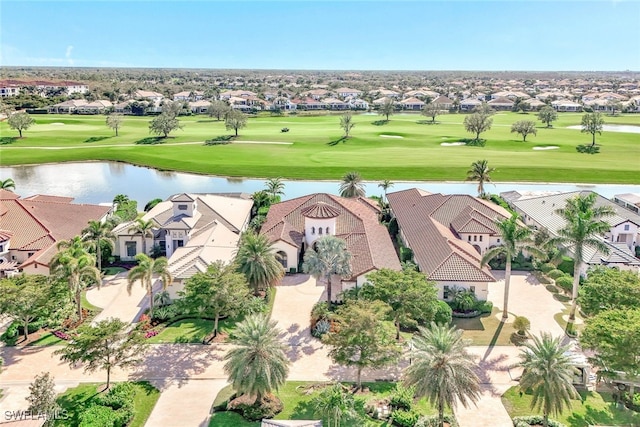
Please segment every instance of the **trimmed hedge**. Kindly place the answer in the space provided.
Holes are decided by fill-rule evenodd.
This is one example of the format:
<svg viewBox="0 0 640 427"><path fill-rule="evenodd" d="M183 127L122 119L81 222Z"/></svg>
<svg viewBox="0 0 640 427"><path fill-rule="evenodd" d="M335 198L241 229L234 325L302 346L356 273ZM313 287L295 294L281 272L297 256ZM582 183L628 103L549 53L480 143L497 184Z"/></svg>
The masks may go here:
<svg viewBox="0 0 640 427"><path fill-rule="evenodd" d="M473 308L481 313L479 314L489 314L492 312L493 308L493 303L490 301L486 301L478 300Z"/></svg>
<svg viewBox="0 0 640 427"><path fill-rule="evenodd" d="M417 412L410 410L409 411L403 410L394 410L391 414L392 419L392 423L394 426L405 427L414 427L419 419L419 415Z"/></svg>
<svg viewBox="0 0 640 427"><path fill-rule="evenodd" d="M540 415L531 415L533 416L528 416L514 417L513 419L514 427L527 427L533 425L543 425L544 418ZM567 427L566 425L550 418L548 423L549 427Z"/></svg>
<svg viewBox="0 0 640 427"><path fill-rule="evenodd" d="M414 427L439 427L439 421L437 415L432 415L430 416L423 416L419 418ZM458 425L453 415L449 414L444 414L444 421L449 423L451 427L457 427Z"/></svg>
<svg viewBox="0 0 640 427"><path fill-rule="evenodd" d="M444 301L440 300L436 302L436 306L434 318L434 322L437 324L441 324L448 325L452 322L452 310L449 304Z"/></svg>
<svg viewBox="0 0 640 427"><path fill-rule="evenodd" d="M544 263L539 266L539 270L546 274L550 272L551 271L556 269L556 267L554 264L550 263Z"/></svg>
<svg viewBox="0 0 640 427"><path fill-rule="evenodd" d="M558 269L553 269L555 270L552 270L546 274L548 277L554 280L558 279L560 277L564 276L565 274L564 272Z"/></svg>
<svg viewBox="0 0 640 427"><path fill-rule="evenodd" d="M565 275L562 276L555 280L556 285L564 290L568 292L572 292L573 288L573 278L569 276Z"/></svg>

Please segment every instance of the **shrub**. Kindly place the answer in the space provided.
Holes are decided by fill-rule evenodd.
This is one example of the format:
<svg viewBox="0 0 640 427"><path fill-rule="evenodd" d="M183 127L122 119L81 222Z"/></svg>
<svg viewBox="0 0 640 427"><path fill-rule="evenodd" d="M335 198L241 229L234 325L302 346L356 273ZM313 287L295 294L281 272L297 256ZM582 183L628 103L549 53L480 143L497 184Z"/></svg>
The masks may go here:
<svg viewBox="0 0 640 427"><path fill-rule="evenodd" d="M170 319L176 316L177 312L176 308L172 305L171 306L167 306L156 308L154 311L154 320L163 321L169 320Z"/></svg>
<svg viewBox="0 0 640 427"><path fill-rule="evenodd" d="M271 395L264 398L262 402L253 404L241 403L236 403L235 400L230 402L227 406L228 409L239 413L246 419L250 421L258 421L267 418L272 418L283 410L283 404L275 395Z"/></svg>
<svg viewBox="0 0 640 427"><path fill-rule="evenodd" d="M432 415L430 416L421 416L416 423L414 427L439 427L439 424L437 415ZM457 427L457 423L454 417L448 414L444 414L444 421L449 423L451 427Z"/></svg>
<svg viewBox="0 0 640 427"><path fill-rule="evenodd" d="M445 302L440 300L436 302L436 308L434 318L434 323L439 324L449 325L452 320L452 310L450 306Z"/></svg>
<svg viewBox="0 0 640 427"><path fill-rule="evenodd" d="M154 329L146 331L145 336L146 339L148 339L158 335L160 333L156 330L152 330Z"/></svg>
<svg viewBox="0 0 640 427"><path fill-rule="evenodd" d="M319 302L314 305L311 312L311 328L313 329L318 321L325 319L329 320L331 316L331 313L328 306L327 302Z"/></svg>
<svg viewBox="0 0 640 427"><path fill-rule="evenodd" d="M391 414L392 420L392 424L396 426L403 427L414 427L419 418L419 414L413 411L398 410L394 410Z"/></svg>
<svg viewBox="0 0 640 427"><path fill-rule="evenodd" d="M257 214L259 216L265 216L268 214L270 207L271 206L263 206L258 209Z"/></svg>
<svg viewBox="0 0 640 427"><path fill-rule="evenodd" d="M53 335L60 339L67 341L70 340L71 337L67 334L61 331L56 330L56 331L53 332Z"/></svg>
<svg viewBox="0 0 640 427"><path fill-rule="evenodd" d="M9 326L4 333L0 335L0 339L7 345L11 346L16 344L19 334L18 335L19 322L13 321Z"/></svg>
<svg viewBox="0 0 640 427"><path fill-rule="evenodd" d="M557 268L562 271L566 274L572 276L574 272L574 261L572 258L568 257L563 257L563 261L559 264Z"/></svg>
<svg viewBox="0 0 640 427"><path fill-rule="evenodd" d="M481 313L482 314L489 314L492 312L493 308L493 303L490 301L477 300L474 309Z"/></svg>
<svg viewBox="0 0 640 427"><path fill-rule="evenodd" d="M396 383L396 386L390 397L390 401L389 405L396 410L404 410L408 411L412 410L414 394L415 389L411 387L405 387L400 383Z"/></svg>
<svg viewBox="0 0 640 427"><path fill-rule="evenodd" d="M514 329L516 329L519 335L524 336L531 326L529 319L523 316L517 316L514 321L513 325Z"/></svg>
<svg viewBox="0 0 640 427"><path fill-rule="evenodd" d="M320 338L325 334L329 332L331 327L331 323L326 319L320 319L313 328L311 333L313 337L318 338Z"/></svg>
<svg viewBox="0 0 640 427"><path fill-rule="evenodd" d="M400 248L400 261L402 262L413 261L413 251L409 248L402 246Z"/></svg>
<svg viewBox="0 0 640 427"><path fill-rule="evenodd" d="M475 306L477 302L477 298L473 292L466 290L462 290L455 293L453 300L454 305L456 310L466 312L472 310Z"/></svg>
<svg viewBox="0 0 640 427"><path fill-rule="evenodd" d="M565 275L563 275L555 280L556 285L564 290L568 292L572 292L573 286L573 278L569 276Z"/></svg>
<svg viewBox="0 0 640 427"><path fill-rule="evenodd" d="M600 146L596 145L592 146L590 144L588 145L581 144L577 146L576 147L576 151L580 153L593 154L598 154L600 150Z"/></svg>
<svg viewBox="0 0 640 427"><path fill-rule="evenodd" d="M110 388L107 393L97 396L95 400L96 404L109 407L115 410L132 405L135 393L135 390L132 384L125 382L121 383L117 383Z"/></svg>
<svg viewBox="0 0 640 427"><path fill-rule="evenodd" d="M118 419L116 412L109 407L97 405L93 405L80 414L80 422L79 427L114 427L117 417Z"/></svg>
<svg viewBox="0 0 640 427"><path fill-rule="evenodd" d="M539 270L546 274L550 272L551 271L556 269L556 267L554 264L550 263L545 263L541 265L540 264Z"/></svg>
<svg viewBox="0 0 640 427"><path fill-rule="evenodd" d="M234 137L233 135L222 135L224 136L219 136L205 141L204 145L222 145L231 143L231 142Z"/></svg>
<svg viewBox="0 0 640 427"><path fill-rule="evenodd" d="M543 417L540 415L534 415L530 416L513 417L514 426L517 427L523 426L526 427L533 425L543 425ZM567 427L567 426L555 420L549 419L549 424L548 422L549 427Z"/></svg>
<svg viewBox="0 0 640 427"><path fill-rule="evenodd" d="M555 270L552 270L546 274L548 277L555 280L564 275L564 272L558 269L553 269Z"/></svg>
<svg viewBox="0 0 640 427"><path fill-rule="evenodd" d="M285 127L281 129L281 133L282 132L284 133L289 132L289 128Z"/></svg>

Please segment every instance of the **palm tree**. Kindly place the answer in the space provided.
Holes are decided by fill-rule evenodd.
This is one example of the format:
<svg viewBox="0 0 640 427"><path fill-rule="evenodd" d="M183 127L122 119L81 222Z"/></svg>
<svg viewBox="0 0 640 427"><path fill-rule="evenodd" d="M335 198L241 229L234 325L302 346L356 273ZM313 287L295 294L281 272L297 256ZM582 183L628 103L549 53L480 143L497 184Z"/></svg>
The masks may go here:
<svg viewBox="0 0 640 427"><path fill-rule="evenodd" d="M251 315L241 322L237 324L231 342L234 347L224 357L225 361L224 370L237 393L256 397L256 403L262 402L264 397L284 384L288 375L290 363L285 353L285 346L279 341L278 337L281 332L276 326L276 321L270 321L265 315Z"/></svg>
<svg viewBox="0 0 640 427"><path fill-rule="evenodd" d="M499 256L503 256L506 258L505 277L505 283L503 309L502 318L504 322L508 317L508 303L510 286L511 266L512 261L522 250L540 255L541 251L534 247L531 237L531 229L518 225L518 215L515 214L507 219L494 221L502 240L502 245L491 248L483 256L480 263L481 267L485 266L489 261Z"/></svg>
<svg viewBox="0 0 640 427"><path fill-rule="evenodd" d="M384 180L378 184L378 187L382 188L384 192L384 196L385 202L387 199L387 190L395 185L394 184L391 180L385 179L387 180Z"/></svg>
<svg viewBox="0 0 640 427"><path fill-rule="evenodd" d="M77 236L72 239L67 241L60 241L57 246L58 252L53 258L50 264L53 275L67 281L70 293L75 301L78 319L82 321L82 309L81 300L82 292L86 287L88 283L95 283L99 289L101 282L101 273L95 266L95 259L92 255L88 253L80 236Z"/></svg>
<svg viewBox="0 0 640 427"><path fill-rule="evenodd" d="M162 282L162 290L164 291L168 285L172 283L172 278L168 270L168 261L166 257L160 257L155 260L144 254L137 254L135 257L138 262L137 266L131 269L128 274L128 279L127 290L130 296L133 284L139 279L142 286L146 289L150 307L149 314L153 318L154 299L153 294L153 274L159 275Z"/></svg>
<svg viewBox="0 0 640 427"><path fill-rule="evenodd" d="M146 255L148 254L147 251L146 241L147 237L153 238L153 228L155 224L153 220L149 220L147 221L142 218L137 218L131 227L130 225L128 230L130 234L136 234L141 235L142 239L142 253Z"/></svg>
<svg viewBox="0 0 640 427"><path fill-rule="evenodd" d="M471 168L467 172L467 177L464 181L478 181L478 196L482 198L487 196L484 190L484 182L491 182L490 173L496 169L488 167L488 160L480 160L472 163Z"/></svg>
<svg viewBox="0 0 640 427"><path fill-rule="evenodd" d="M524 343L525 347L520 355L521 360L520 365L524 370L520 380L520 388L526 391L531 391L533 395L531 403L531 409L542 410L544 419L543 426L547 427L549 414L561 414L565 407L571 409L571 400L580 397L572 384L575 368L569 357L565 353L569 350L569 346L561 346L560 337L554 337L544 332L541 337L533 336L533 343Z"/></svg>
<svg viewBox="0 0 640 427"><path fill-rule="evenodd" d="M472 355L466 352L467 343L462 339L462 331L455 328L431 323L430 328L419 327L419 332L413 340L412 364L404 371L404 382L407 387L415 387L416 397L426 397L430 403L438 409L439 427L443 427L445 406L454 409L458 401L466 408L471 403L476 403L480 397L479 377L474 373L475 362Z"/></svg>
<svg viewBox="0 0 640 427"><path fill-rule="evenodd" d="M97 271L102 271L101 266L102 257L101 246L103 243L108 245L112 250L114 247L116 238L112 231L113 227L110 222L103 223L99 221L90 220L87 227L82 232L84 241L92 242L96 250Z"/></svg>
<svg viewBox="0 0 640 427"><path fill-rule="evenodd" d="M275 250L266 235L259 234L252 232L247 232L243 234L235 259L239 271L244 274L248 282L254 289L254 293L257 295L259 291L275 284L284 274L284 270L282 265L278 260Z"/></svg>
<svg viewBox="0 0 640 427"><path fill-rule="evenodd" d="M349 198L364 197L366 194L362 180L361 175L357 172L348 172L343 176L342 181L340 185L340 196Z"/></svg>
<svg viewBox="0 0 640 427"><path fill-rule="evenodd" d="M567 223L557 231L558 238L552 239L554 243L573 247L574 263L572 302L569 319L570 323L574 321L576 312L579 281L583 262L583 252L586 245L591 246L604 254L608 254L609 250L607 246L598 236L602 235L610 230L611 225L602 218L614 216L615 212L610 206L595 206L597 199L597 194L593 192L587 195L579 195L567 200L565 208L556 211Z"/></svg>
<svg viewBox="0 0 640 427"><path fill-rule="evenodd" d="M327 285L327 301L330 307L332 300L332 286L331 275L349 276L351 273L351 254L347 249L345 241L334 236L326 236L315 241L315 248L309 248L305 253L302 268L305 273L310 274L316 278L325 278Z"/></svg>
<svg viewBox="0 0 640 427"><path fill-rule="evenodd" d="M15 183L13 179L12 178L8 178L4 180L0 180L0 189L11 191L15 190Z"/></svg>
<svg viewBox="0 0 640 427"><path fill-rule="evenodd" d="M285 184L282 182L282 178L278 177L274 178L270 178L265 182L266 192L270 194L274 200L278 196L282 196L285 194L284 191Z"/></svg>
<svg viewBox="0 0 640 427"><path fill-rule="evenodd" d="M340 427L341 421L343 417L352 418L356 418L357 414L355 410L355 400L353 395L345 390L342 384L338 383L325 388L310 401L315 413L327 419L327 427Z"/></svg>

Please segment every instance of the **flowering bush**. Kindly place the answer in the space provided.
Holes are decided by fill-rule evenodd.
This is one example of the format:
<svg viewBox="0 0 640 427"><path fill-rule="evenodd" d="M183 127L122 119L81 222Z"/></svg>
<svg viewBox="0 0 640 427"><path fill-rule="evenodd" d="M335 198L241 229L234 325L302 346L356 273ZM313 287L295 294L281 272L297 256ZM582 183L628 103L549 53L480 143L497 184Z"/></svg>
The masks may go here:
<svg viewBox="0 0 640 427"><path fill-rule="evenodd" d="M150 330L145 333L145 338L148 339L157 335L158 335L158 331L156 330Z"/></svg>
<svg viewBox="0 0 640 427"><path fill-rule="evenodd" d="M60 339L67 341L68 340L72 338L67 334L61 331L56 330L56 331L53 332L53 335Z"/></svg>
<svg viewBox="0 0 640 427"><path fill-rule="evenodd" d="M148 322L151 320L150 316L146 314L142 314L139 319L140 324L141 323Z"/></svg>

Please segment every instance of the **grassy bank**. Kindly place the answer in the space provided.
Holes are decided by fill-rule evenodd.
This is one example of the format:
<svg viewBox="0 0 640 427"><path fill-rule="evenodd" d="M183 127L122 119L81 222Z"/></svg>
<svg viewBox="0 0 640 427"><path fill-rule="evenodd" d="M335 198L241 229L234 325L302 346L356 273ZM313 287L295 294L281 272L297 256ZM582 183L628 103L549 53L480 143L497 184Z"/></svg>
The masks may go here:
<svg viewBox="0 0 640 427"><path fill-rule="evenodd" d="M380 115L357 115L351 138L343 141L338 116L297 116L251 118L234 144L204 147L202 141L228 134L223 123L201 116L180 118L184 129L175 131L169 138L152 145L142 143L149 137L148 128L149 117L126 117L118 138L104 125L104 116L35 115L36 124L24 133L25 137L0 146L2 166L72 161L103 160L121 161L161 169L230 176L265 177L276 175L296 179L338 179L348 170L358 170L366 180L463 180L470 164L479 159L486 159L497 169L492 176L497 181L638 183L636 168L640 153L639 134L604 132L596 141L602 145L600 155L577 154L575 145L591 143L591 136L566 127L580 124L581 114L561 114L550 130L539 124L537 136L529 136L525 144L517 134L510 133L510 125L517 120L536 120L535 114L497 113L494 117L493 129L481 135L486 141L486 147L442 146L471 136L463 127L464 114L439 115L437 124L423 124L423 116L406 114L392 116L388 123L379 126ZM640 124L640 115L622 115L617 117L604 117L607 124ZM15 133L2 121L0 130L4 137ZM553 150L533 150L533 146L558 146ZM280 132L286 126L290 132Z"/></svg>

